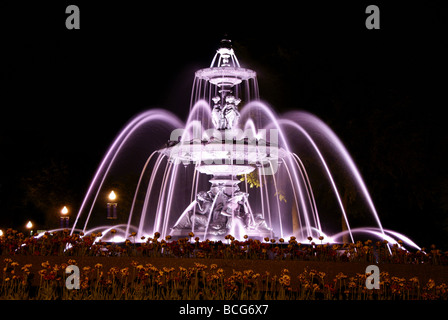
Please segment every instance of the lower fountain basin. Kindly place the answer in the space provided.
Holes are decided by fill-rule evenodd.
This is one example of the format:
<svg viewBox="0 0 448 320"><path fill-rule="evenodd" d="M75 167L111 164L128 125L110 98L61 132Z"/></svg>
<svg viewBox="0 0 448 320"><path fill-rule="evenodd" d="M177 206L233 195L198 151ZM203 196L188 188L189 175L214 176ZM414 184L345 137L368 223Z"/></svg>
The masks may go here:
<svg viewBox="0 0 448 320"><path fill-rule="evenodd" d="M233 176L247 174L251 173L255 168L255 166L249 165L240 165L230 164L220 165L215 164L211 165L200 165L196 167L196 170L202 173L210 175L229 175Z"/></svg>

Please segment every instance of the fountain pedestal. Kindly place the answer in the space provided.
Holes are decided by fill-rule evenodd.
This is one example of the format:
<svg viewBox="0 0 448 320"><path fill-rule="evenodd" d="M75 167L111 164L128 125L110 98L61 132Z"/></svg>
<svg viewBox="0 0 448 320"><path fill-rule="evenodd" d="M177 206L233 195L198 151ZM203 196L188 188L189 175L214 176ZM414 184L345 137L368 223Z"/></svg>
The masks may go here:
<svg viewBox="0 0 448 320"><path fill-rule="evenodd" d="M185 212L183 214L172 229L171 236L178 237L188 236L191 231L198 237L205 238L209 236L218 237L223 237L229 234L249 235L252 238L259 238L270 237L272 233L261 214L253 214L248 201L249 194L241 191L238 185L240 181L237 177L238 174L248 173L254 170L253 166L223 165L219 166L215 165L211 166L206 165L197 167L198 172L210 174L210 170L219 172L214 172L213 177L210 181L211 185L210 190L206 192L202 191L198 193L192 209Z"/></svg>

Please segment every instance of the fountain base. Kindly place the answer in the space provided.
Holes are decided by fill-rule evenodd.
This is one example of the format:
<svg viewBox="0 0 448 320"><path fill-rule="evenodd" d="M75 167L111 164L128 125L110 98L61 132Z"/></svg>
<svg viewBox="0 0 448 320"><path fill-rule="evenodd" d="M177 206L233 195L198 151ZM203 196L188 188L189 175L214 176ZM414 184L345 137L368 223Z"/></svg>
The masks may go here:
<svg viewBox="0 0 448 320"><path fill-rule="evenodd" d="M267 225L262 214L253 214L248 201L249 194L241 191L238 186L240 181L234 172L233 166L225 166L229 168L226 173L222 169L220 173L216 173L210 181L212 184L209 191L201 191L197 194L196 199L181 216L172 229L170 235L173 237L182 237L187 236L192 232L197 236L204 239L208 237L224 237L229 234L238 235L247 235L253 237L267 237L272 236L272 231ZM252 171L254 167L246 166L238 166L244 168L246 173ZM238 174L242 174L237 170Z"/></svg>

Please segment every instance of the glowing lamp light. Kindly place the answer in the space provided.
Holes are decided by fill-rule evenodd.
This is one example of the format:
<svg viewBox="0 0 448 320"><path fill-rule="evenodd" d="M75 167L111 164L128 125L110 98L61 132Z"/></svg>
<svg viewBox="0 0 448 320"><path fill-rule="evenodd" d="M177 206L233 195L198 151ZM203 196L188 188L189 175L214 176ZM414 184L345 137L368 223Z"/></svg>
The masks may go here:
<svg viewBox="0 0 448 320"><path fill-rule="evenodd" d="M110 201L116 200L117 197L114 191L111 191L111 192L108 197Z"/></svg>
<svg viewBox="0 0 448 320"><path fill-rule="evenodd" d="M60 228L68 228L69 226L69 218L68 213L69 211L67 207L65 205L60 212L61 213L60 218Z"/></svg>
<svg viewBox="0 0 448 320"><path fill-rule="evenodd" d="M108 197L110 202L107 203L107 219L117 219L117 204L115 201L117 198L117 196L114 191L111 191Z"/></svg>
<svg viewBox="0 0 448 320"><path fill-rule="evenodd" d="M30 234L31 237L33 234L33 229L32 231L33 225L34 224L30 221L28 221L27 225L26 223L26 228L29 230Z"/></svg>
<svg viewBox="0 0 448 320"><path fill-rule="evenodd" d="M0 228L0 237L3 236L3 232Z"/></svg>

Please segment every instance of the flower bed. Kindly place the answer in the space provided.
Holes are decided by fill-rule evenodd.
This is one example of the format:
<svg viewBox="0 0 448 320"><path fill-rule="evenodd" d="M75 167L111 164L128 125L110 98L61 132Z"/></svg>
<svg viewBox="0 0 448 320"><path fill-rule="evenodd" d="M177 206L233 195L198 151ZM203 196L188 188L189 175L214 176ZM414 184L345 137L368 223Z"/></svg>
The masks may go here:
<svg viewBox="0 0 448 320"><path fill-rule="evenodd" d="M269 239L262 241L247 238L239 242L229 235L225 241L201 241L192 234L186 238L177 240L161 239L159 233L136 244L135 233L122 245L106 243L99 240L100 234L85 236L78 234L70 235L68 230L36 237L26 237L19 232L9 229L0 238L1 259L0 264L0 299L164 299L274 299L279 300L294 299L357 300L364 299L385 300L428 299L448 299L447 287L448 279L447 255L433 246L429 252L420 251L410 252L404 249L400 243L390 246L384 241L374 243L370 241L340 245L318 244L309 239L309 243L299 244L293 236L288 241ZM379 290L366 289L366 266L370 264L377 264L381 269ZM67 265L77 265L80 269L80 289L66 289Z"/></svg>
<svg viewBox="0 0 448 320"><path fill-rule="evenodd" d="M43 258L39 257L14 256L19 259L3 258L0 292L0 299L84 299L91 300L130 299L173 300L186 299L190 300L203 299L207 300L250 299L284 300L295 299L349 300L401 300L414 299L433 300L448 299L448 286L444 283L437 283L432 279L422 282L415 276L407 278L390 274L387 270L380 273L380 290L367 290L365 283L367 275L361 271L354 273L350 266L361 266L357 264L344 263L348 267L345 272L334 270L332 274L307 266L300 270L296 264L305 262L292 262L288 265L270 260L271 265L256 265L249 269L236 269L223 263L222 266L208 260L194 261L194 259L152 259L155 264L128 258L119 258L93 257L77 259L66 259L66 262L56 263L46 260L38 264L20 263L16 261ZM80 288L70 290L65 286L68 274L64 271L68 265L77 265L80 269ZM314 262L319 266L329 268L332 263L324 263ZM60 262L64 257L58 257Z"/></svg>

